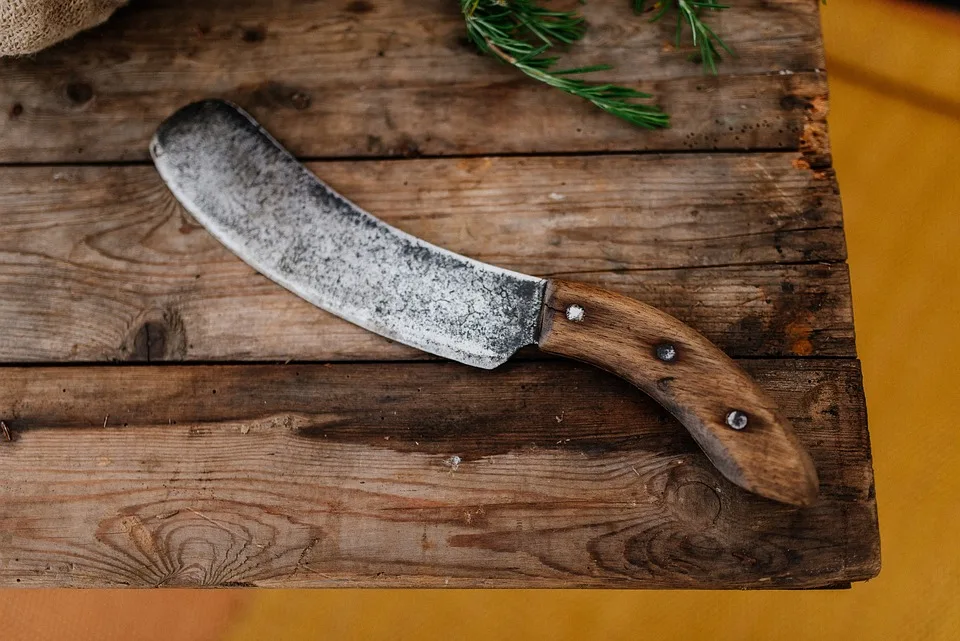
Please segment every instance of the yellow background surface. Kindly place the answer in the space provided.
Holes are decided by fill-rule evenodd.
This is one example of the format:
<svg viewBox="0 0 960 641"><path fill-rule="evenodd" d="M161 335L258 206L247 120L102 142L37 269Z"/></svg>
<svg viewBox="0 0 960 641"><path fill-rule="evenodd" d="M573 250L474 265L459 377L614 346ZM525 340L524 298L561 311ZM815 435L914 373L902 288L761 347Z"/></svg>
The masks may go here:
<svg viewBox="0 0 960 641"><path fill-rule="evenodd" d="M846 591L801 592L456 591L87 591L0 591L0 639L172 639L222 641L379 638L396 640L629 639L740 641L747 639L849 639L960 640L960 420L960 247L960 15L894 2L832 0L822 9L831 94L830 132L843 201L852 277L859 354L863 364L875 464L883 562L880 578Z"/></svg>

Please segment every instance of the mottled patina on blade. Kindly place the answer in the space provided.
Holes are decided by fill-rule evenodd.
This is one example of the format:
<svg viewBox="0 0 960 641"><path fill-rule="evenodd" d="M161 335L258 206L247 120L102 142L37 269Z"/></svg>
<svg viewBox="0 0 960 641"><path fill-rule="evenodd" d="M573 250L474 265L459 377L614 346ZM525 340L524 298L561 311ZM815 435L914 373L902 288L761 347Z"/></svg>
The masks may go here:
<svg viewBox="0 0 960 641"><path fill-rule="evenodd" d="M315 177L241 109L222 101L205 101L184 107L161 125L150 146L156 167L175 196L204 227L253 268L315 305L378 334L440 356L482 368L492 368L504 362L519 348L536 342L545 281L481 263L430 244L390 226L351 203Z"/></svg>

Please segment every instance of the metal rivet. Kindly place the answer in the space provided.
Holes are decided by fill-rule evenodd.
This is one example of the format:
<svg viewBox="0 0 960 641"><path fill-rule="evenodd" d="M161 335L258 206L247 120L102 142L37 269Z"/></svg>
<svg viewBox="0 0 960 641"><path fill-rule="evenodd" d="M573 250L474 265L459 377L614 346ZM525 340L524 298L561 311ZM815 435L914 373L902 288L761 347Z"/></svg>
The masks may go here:
<svg viewBox="0 0 960 641"><path fill-rule="evenodd" d="M742 430L748 425L748 415L740 410L731 410L726 416L725 422L730 428L737 430Z"/></svg>
<svg viewBox="0 0 960 641"><path fill-rule="evenodd" d="M574 304L569 306L568 306L565 312L566 317L569 321L576 322L582 322L584 318L585 312L583 308L578 305Z"/></svg>
<svg viewBox="0 0 960 641"><path fill-rule="evenodd" d="M674 345L669 343L663 343L656 345L655 350L656 357L660 360L666 362L670 362L675 360L677 356L677 351Z"/></svg>

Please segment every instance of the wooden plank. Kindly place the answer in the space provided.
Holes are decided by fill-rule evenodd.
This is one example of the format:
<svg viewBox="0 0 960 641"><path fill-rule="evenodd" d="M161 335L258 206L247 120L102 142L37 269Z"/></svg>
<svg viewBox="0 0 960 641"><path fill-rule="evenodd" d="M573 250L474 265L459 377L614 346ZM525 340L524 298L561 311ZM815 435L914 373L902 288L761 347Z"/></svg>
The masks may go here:
<svg viewBox="0 0 960 641"><path fill-rule="evenodd" d="M601 284L661 307L687 321L735 356L851 356L855 354L848 274L842 262L845 254L840 206L831 173L798 168L795 154L703 155L477 159L314 163L310 167L344 193L398 227L437 244L507 268ZM134 360L359 360L420 358L420 353L384 340L317 310L256 274L216 242L183 211L150 166L0 167L0 359L6 362Z"/></svg>
<svg viewBox="0 0 960 641"><path fill-rule="evenodd" d="M0 323L5 328L0 340L0 359L4 362L43 362L227 360L403 360L429 358L426 354L379 337L317 309L255 273L232 256L224 255L221 262L206 263L198 280L194 268L155 277L127 270L98 276L94 270L72 267L44 269L35 279L33 269L8 271L0 280ZM844 264L827 265L755 266L575 275L575 280L601 285L661 308L688 323L733 356L852 356L855 352L848 271Z"/></svg>
<svg viewBox="0 0 960 641"><path fill-rule="evenodd" d="M457 3L450 0L398 0L384 3L283 0L267 3L250 0L141 0L124 9L103 27L33 57L0 60L0 162L62 162L146 159L148 140L160 121L183 104L206 97L228 97L248 109L299 155L313 157L432 155L630 150L732 149L799 149L813 136L818 139L813 156L828 163L824 127L827 92L817 3L807 0L746 0L710 20L740 55L723 61L720 77L704 76L688 50L672 47L673 25L633 16L628 2L593 2L583 8L590 22L589 36L563 60L571 66L610 62L617 68L600 78L633 84L652 93L673 118L673 129L649 133L618 121L582 101L542 87L497 62L476 55L466 42Z"/></svg>
<svg viewBox="0 0 960 641"><path fill-rule="evenodd" d="M792 153L704 154L488 158L307 163L309 168L340 192L379 217L411 233L485 261L541 274L591 271L655 269L766 263L837 262L845 259L841 207L833 171L809 171ZM0 230L5 248L50 243L53 232L76 245L89 236L105 237L113 255L118 251L117 228L144 227L164 238L171 230L191 240L193 229L165 220L185 215L152 167L106 166L58 167L0 167ZM161 254L197 252L185 241L165 250L173 241L149 242L128 230L124 238L129 244L155 246Z"/></svg>
<svg viewBox="0 0 960 641"><path fill-rule="evenodd" d="M812 509L789 508L740 491L719 476L676 421L623 381L585 366L561 362L515 363L489 373L454 364L6 368L0 390L0 416L7 418L15 440L0 443L0 584L7 586L546 586L745 588L825 586L873 577L879 569L878 532L859 366L855 360L784 360L742 363L779 402L815 460L821 478L821 499Z"/></svg>

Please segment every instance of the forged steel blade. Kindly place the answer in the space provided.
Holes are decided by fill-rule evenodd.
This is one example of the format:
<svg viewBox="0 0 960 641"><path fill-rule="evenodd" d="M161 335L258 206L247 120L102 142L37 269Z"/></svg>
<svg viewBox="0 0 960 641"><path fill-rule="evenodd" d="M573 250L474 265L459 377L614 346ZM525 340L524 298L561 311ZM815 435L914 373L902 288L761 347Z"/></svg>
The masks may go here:
<svg viewBox="0 0 960 641"><path fill-rule="evenodd" d="M546 281L479 262L427 243L384 223L338 194L306 169L246 113L228 102L212 100L188 105L163 122L149 146L156 167L173 193L200 224L253 268L313 304L373 332L427 352L481 368L493 368L507 360L518 348L535 343Z"/></svg>

